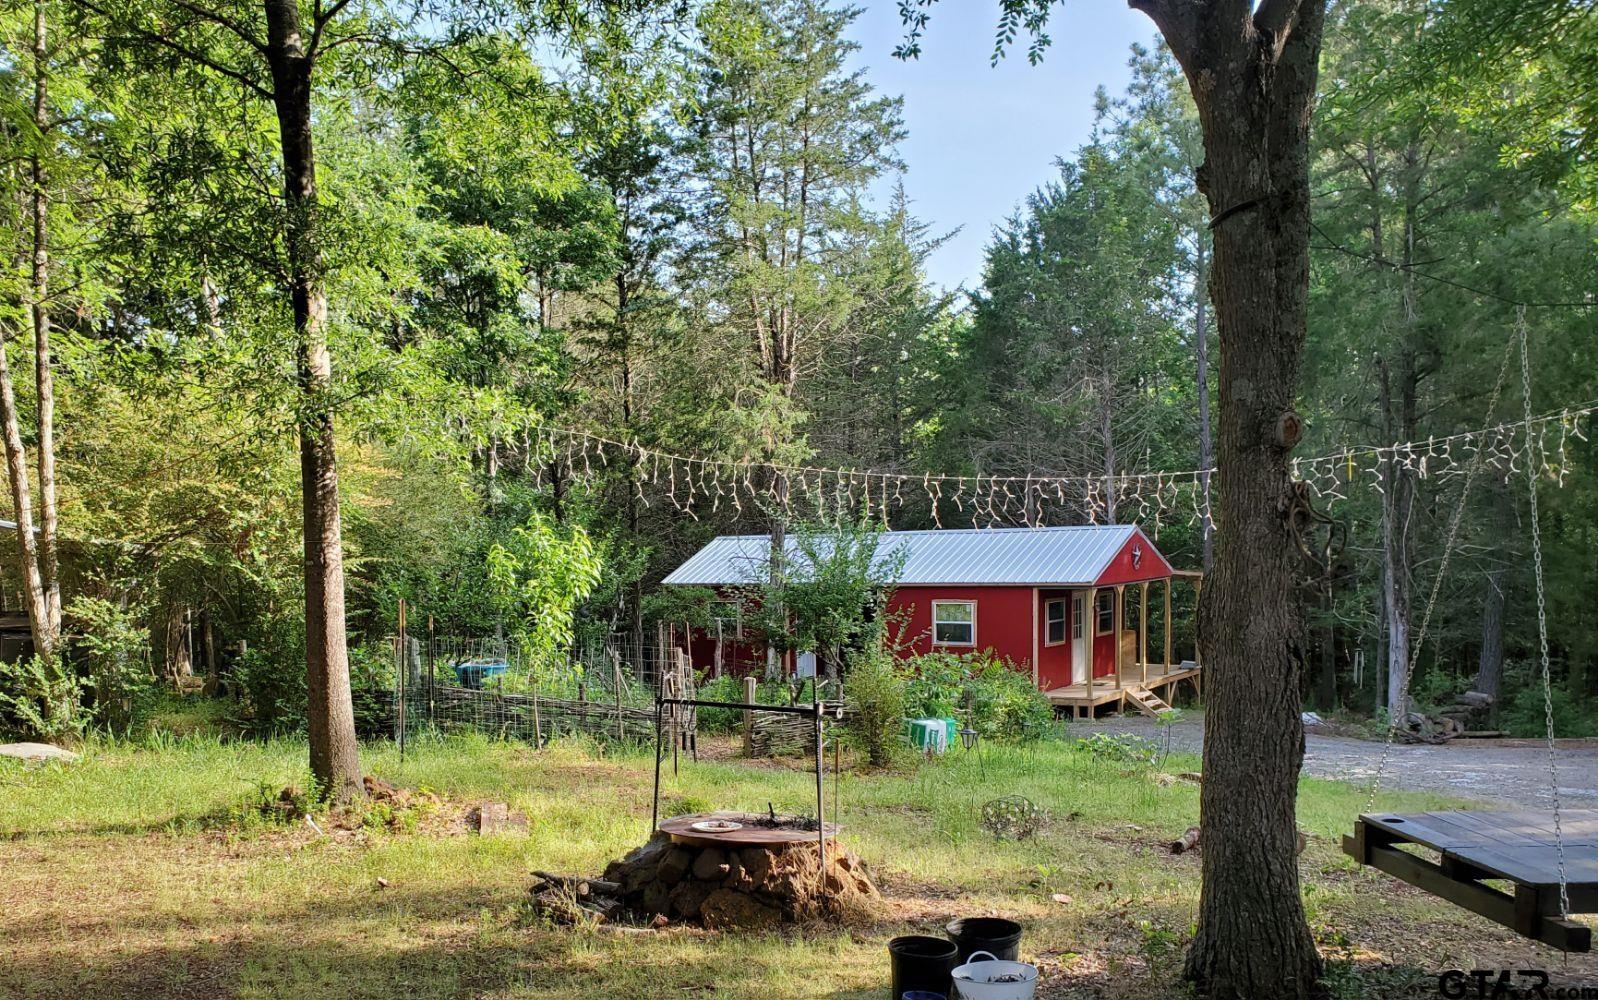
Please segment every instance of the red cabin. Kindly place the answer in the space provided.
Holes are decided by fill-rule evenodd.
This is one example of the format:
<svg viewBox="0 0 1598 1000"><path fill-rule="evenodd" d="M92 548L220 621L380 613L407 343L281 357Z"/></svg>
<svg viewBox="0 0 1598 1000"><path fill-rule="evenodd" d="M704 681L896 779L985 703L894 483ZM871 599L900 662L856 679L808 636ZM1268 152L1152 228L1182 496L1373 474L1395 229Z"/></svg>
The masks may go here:
<svg viewBox="0 0 1598 1000"><path fill-rule="evenodd" d="M913 653L990 651L1028 673L1057 705L1089 711L1101 704L1129 701L1146 710L1165 706L1158 693L1188 678L1198 690L1199 659L1172 662L1170 596L1174 578L1198 579L1199 574L1174 570L1150 539L1135 525L883 532L878 539L879 558L904 560L888 605L909 622L903 637ZM765 649L741 632L742 590L751 589L769 560L769 535L723 536L713 540L665 579L667 585L711 586L726 598L726 610L710 629L695 632L687 642L694 667L739 674L765 668ZM1150 587L1163 604L1164 642L1148 636ZM804 676L814 672L814 656L789 653L784 669ZM1160 661L1150 663L1150 644L1160 651Z"/></svg>

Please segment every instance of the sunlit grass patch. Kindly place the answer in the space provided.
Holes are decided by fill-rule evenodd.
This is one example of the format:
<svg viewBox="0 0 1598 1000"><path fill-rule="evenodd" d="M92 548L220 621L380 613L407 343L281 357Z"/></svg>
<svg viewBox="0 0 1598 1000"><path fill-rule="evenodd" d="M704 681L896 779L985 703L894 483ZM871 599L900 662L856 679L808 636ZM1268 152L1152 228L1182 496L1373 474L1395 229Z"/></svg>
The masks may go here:
<svg viewBox="0 0 1598 1000"><path fill-rule="evenodd" d="M935 931L954 914L998 911L1028 924L1024 948L1056 982L1087 983L1109 996L1173 988L1197 906L1201 855L1171 856L1164 844L1197 821L1200 788L1174 775L1199 768L1197 759L1119 760L1057 742L1020 746L987 744L893 772L843 775L836 795L844 840L870 863L890 895L889 917L867 930L801 926L769 935L713 934L685 927L640 935L529 924L522 907L533 870L592 873L646 839L653 774L648 750L616 752L577 742L543 750L480 738L423 739L364 748L366 770L403 788L430 788L442 798L437 822L331 828L227 820L264 790L306 784L303 744L225 742L194 736L154 744L92 743L79 764L30 768L0 763L1 913L11 963L0 968L0 995L26 997L188 994L248 997L654 997L699 993L758 998L882 996L886 939L909 928ZM1516 945L1483 923L1356 866L1340 854L1336 840L1366 803L1364 788L1307 779L1301 786L1299 821L1311 838L1300 865L1310 922L1328 945L1386 960L1436 953L1453 957ZM680 757L661 774L664 812L722 808L808 812L815 807L812 771ZM1047 811L1049 819L1032 838L998 840L981 825L985 801L1022 795ZM465 810L484 801L504 801L529 817L527 833L486 836L466 833ZM1436 795L1383 795L1380 808L1425 808L1446 804ZM835 807L829 771L826 809Z"/></svg>

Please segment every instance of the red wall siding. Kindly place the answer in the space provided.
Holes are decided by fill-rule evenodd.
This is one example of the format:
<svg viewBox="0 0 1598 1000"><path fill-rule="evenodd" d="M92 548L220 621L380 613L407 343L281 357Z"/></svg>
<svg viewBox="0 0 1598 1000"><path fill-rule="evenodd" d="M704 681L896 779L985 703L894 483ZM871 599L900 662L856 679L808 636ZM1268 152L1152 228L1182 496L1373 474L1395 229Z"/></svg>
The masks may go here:
<svg viewBox="0 0 1598 1000"><path fill-rule="evenodd" d="M1038 676L1039 686L1045 690L1072 684L1073 644L1071 637L1071 591L1061 589L1040 589L1038 600L1038 649L1039 653ZM1064 643L1052 646L1046 645L1047 635L1046 603L1056 599L1064 600L1066 604L1066 639Z"/></svg>
<svg viewBox="0 0 1598 1000"><path fill-rule="evenodd" d="M956 653L989 650L1001 658L1008 658L1021 668L1031 672L1033 623L1033 589L1029 587L899 587L890 600L890 610L895 613L909 611L901 639L912 653L921 654L937 649ZM934 646L931 635L931 605L934 600L967 600L976 602L976 623L975 646Z"/></svg>
<svg viewBox="0 0 1598 1000"><path fill-rule="evenodd" d="M1101 586L1161 579L1171 576L1172 568L1149 539L1137 530L1103 572L1096 583ZM1133 566L1133 548L1141 546L1141 558L1137 566Z"/></svg>

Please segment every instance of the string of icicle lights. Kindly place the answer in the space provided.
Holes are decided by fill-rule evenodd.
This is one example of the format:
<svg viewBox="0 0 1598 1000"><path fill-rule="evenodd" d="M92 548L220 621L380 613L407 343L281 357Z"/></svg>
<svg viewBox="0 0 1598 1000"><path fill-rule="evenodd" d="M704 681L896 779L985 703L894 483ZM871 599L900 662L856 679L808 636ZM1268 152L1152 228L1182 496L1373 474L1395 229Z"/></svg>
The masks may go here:
<svg viewBox="0 0 1598 1000"><path fill-rule="evenodd" d="M1106 476L915 474L681 455L572 428L540 424L525 429L523 442L536 483L556 475L585 485L617 462L632 467L635 498L644 506L665 502L688 517L775 510L883 520L914 503L938 526L1035 526L1071 518L1099 524L1113 509L1117 521L1136 520L1157 531L1175 521L1213 524L1204 489L1205 470L1135 472ZM1382 491L1391 467L1427 481L1463 477L1479 453L1484 471L1500 477L1524 475L1525 463L1538 456L1545 479L1562 486L1569 472L1570 439L1586 440L1596 403L1450 435L1383 446L1361 446L1291 461L1293 477L1305 483L1316 502L1330 511L1357 489Z"/></svg>

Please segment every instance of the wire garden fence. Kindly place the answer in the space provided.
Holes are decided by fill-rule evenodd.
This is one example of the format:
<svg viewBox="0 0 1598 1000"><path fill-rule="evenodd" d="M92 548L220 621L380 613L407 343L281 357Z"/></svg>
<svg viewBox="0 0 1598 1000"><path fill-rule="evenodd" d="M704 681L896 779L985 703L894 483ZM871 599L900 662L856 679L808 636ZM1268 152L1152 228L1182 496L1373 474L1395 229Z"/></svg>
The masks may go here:
<svg viewBox="0 0 1598 1000"><path fill-rule="evenodd" d="M395 739L403 749L407 739L421 732L480 733L502 739L518 739L540 747L558 737L581 735L609 742L648 744L655 739L655 698L657 687L671 697L692 697L693 679L685 655L676 648L631 644L621 638L585 644L569 652L565 665L550 666L512 637L412 636L401 620L400 634L390 640L396 662L391 700ZM663 723L674 739L691 746L694 717L691 712L668 712Z"/></svg>

